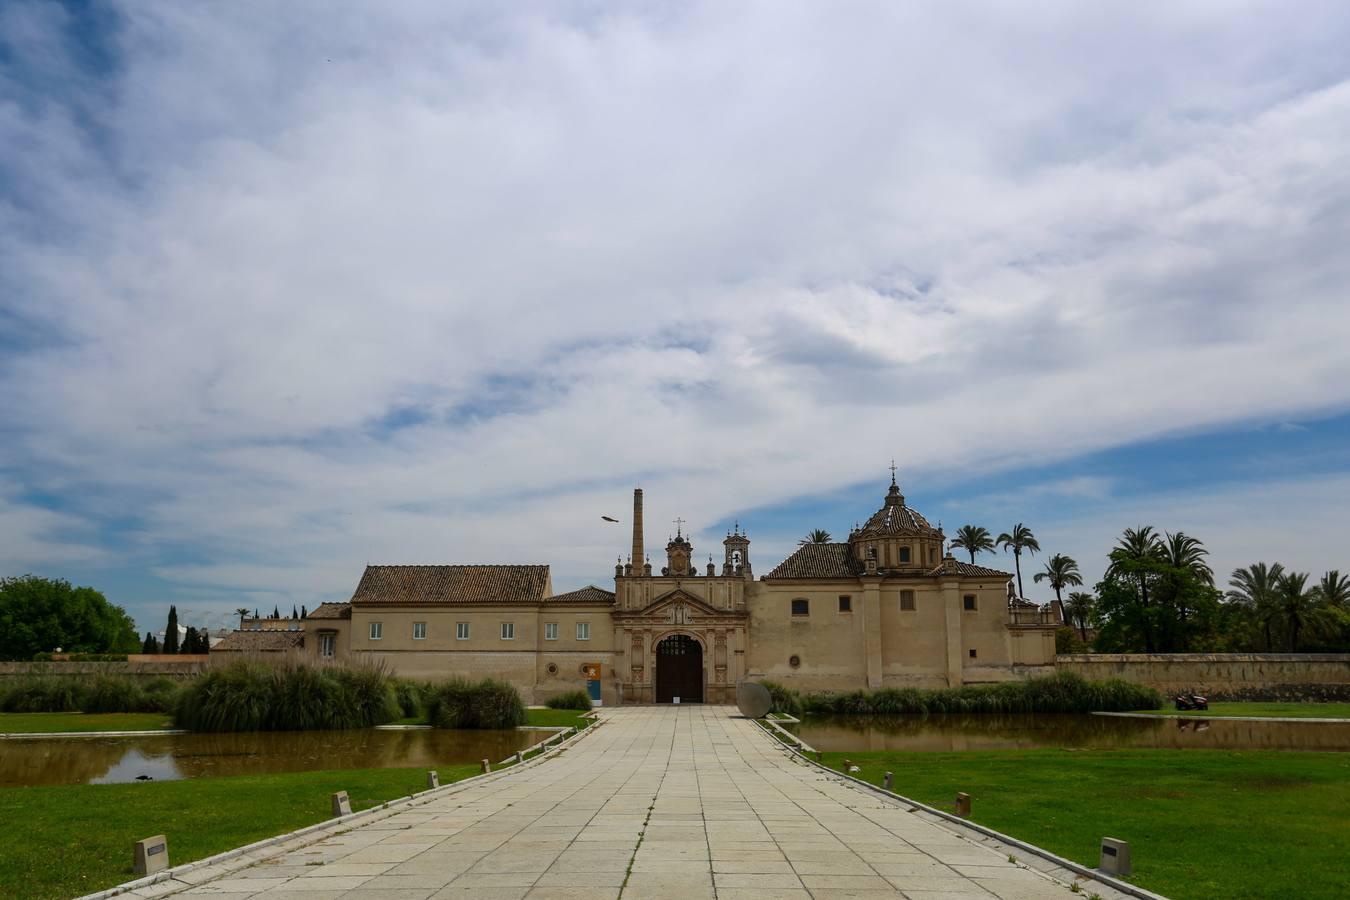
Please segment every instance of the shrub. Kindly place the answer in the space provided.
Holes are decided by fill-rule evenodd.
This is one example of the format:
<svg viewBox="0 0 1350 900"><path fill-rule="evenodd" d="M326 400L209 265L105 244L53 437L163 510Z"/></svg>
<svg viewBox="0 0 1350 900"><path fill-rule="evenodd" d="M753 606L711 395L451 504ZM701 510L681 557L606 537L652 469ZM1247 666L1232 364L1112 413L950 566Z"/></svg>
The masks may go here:
<svg viewBox="0 0 1350 900"><path fill-rule="evenodd" d="M591 699L585 691L575 690L552 697L546 701L546 706L552 709L590 711L592 707Z"/></svg>
<svg viewBox="0 0 1350 900"><path fill-rule="evenodd" d="M1075 674L1060 672L1052 675L999 684L923 690L909 688L808 695L801 701L807 712L843 715L982 713L1082 713L1096 711L1126 711L1138 709L1158 709L1162 707L1162 696L1151 688L1120 680L1090 682Z"/></svg>
<svg viewBox="0 0 1350 900"><path fill-rule="evenodd" d="M499 729L512 728L525 723L526 718L524 705L518 692L512 685L491 678L476 682L456 678L429 687L427 694L427 718L434 727L456 729Z"/></svg>
<svg viewBox="0 0 1350 900"><path fill-rule="evenodd" d="M769 691L771 702L770 712L785 714L796 717L802 715L803 709L800 694L774 681L765 680L759 683Z"/></svg>
<svg viewBox="0 0 1350 900"><path fill-rule="evenodd" d="M80 710L80 680L67 676L41 675L27 675L0 683L0 710L7 712L63 712Z"/></svg>
<svg viewBox="0 0 1350 900"><path fill-rule="evenodd" d="M404 679L394 679L394 685L395 695L402 717L407 718L424 716L426 705L425 695L427 686L420 682L411 681Z"/></svg>
<svg viewBox="0 0 1350 900"><path fill-rule="evenodd" d="M383 668L324 666L290 663L279 665L246 660L211 669L186 685L176 695L173 710L176 724L194 731L224 732L274 730L324 730L372 727L396 719L400 713L391 680Z"/></svg>
<svg viewBox="0 0 1350 900"><path fill-rule="evenodd" d="M139 684L129 677L103 674L96 675L86 683L79 701L80 709L86 713L134 712L153 711L150 698Z"/></svg>

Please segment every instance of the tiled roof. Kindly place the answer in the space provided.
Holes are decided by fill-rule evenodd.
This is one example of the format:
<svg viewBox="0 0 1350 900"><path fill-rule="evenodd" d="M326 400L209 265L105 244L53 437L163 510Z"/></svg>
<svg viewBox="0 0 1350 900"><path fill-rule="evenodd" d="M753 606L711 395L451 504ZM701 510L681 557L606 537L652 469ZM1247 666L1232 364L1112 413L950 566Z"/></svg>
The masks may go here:
<svg viewBox="0 0 1350 900"><path fill-rule="evenodd" d="M1012 578L1012 573L972 564L951 558L949 558L932 570L930 574L935 575L940 575L946 570L954 569L956 574L971 577Z"/></svg>
<svg viewBox="0 0 1350 900"><path fill-rule="evenodd" d="M325 602L314 610L308 612L306 619L351 619L351 602Z"/></svg>
<svg viewBox="0 0 1350 900"><path fill-rule="evenodd" d="M497 604L541 601L549 583L549 567L545 565L368 565L352 598L352 604L415 604Z"/></svg>
<svg viewBox="0 0 1350 900"><path fill-rule="evenodd" d="M861 566L850 556L848 544L840 543L802 544L794 553L765 576L765 580L813 578L853 579L861 572Z"/></svg>
<svg viewBox="0 0 1350 900"><path fill-rule="evenodd" d="M613 604L615 600L615 593L592 585L570 592L545 598L543 602L550 604L585 604L608 605Z"/></svg>
<svg viewBox="0 0 1350 900"><path fill-rule="evenodd" d="M224 652L279 652L297 648L303 645L303 631L235 631L211 646L211 653Z"/></svg>

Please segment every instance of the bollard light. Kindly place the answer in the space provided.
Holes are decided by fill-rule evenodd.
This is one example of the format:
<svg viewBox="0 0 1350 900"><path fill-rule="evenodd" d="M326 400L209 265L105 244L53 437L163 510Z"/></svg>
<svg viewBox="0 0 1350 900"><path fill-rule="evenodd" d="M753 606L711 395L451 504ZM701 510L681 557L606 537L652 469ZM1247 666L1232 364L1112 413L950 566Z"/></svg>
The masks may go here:
<svg viewBox="0 0 1350 900"><path fill-rule="evenodd" d="M438 771L432 770L427 772L427 789L434 789L440 786Z"/></svg>
<svg viewBox="0 0 1350 900"><path fill-rule="evenodd" d="M884 782L883 780L884 787L887 791L891 791L893 786L893 772L886 772L884 775Z"/></svg>
<svg viewBox="0 0 1350 900"><path fill-rule="evenodd" d="M169 867L166 836L159 835L139 841L134 844L133 859L133 871L138 876L146 876L160 871Z"/></svg>
<svg viewBox="0 0 1350 900"><path fill-rule="evenodd" d="M1131 874L1132 868L1129 844L1125 841L1108 837L1102 837L1099 870L1105 874L1116 876L1125 876Z"/></svg>
<svg viewBox="0 0 1350 900"><path fill-rule="evenodd" d="M971 813L971 801L968 793L958 792L956 796L956 814L961 817L968 818Z"/></svg>
<svg viewBox="0 0 1350 900"><path fill-rule="evenodd" d="M515 762L518 764L523 763L524 759L524 755L523 751L518 751L515 755Z"/></svg>
<svg viewBox="0 0 1350 900"><path fill-rule="evenodd" d="M491 765L490 761L486 758L481 760L481 771L484 775L491 772Z"/></svg>
<svg viewBox="0 0 1350 900"><path fill-rule="evenodd" d="M333 817L339 817L351 814L352 811L348 793L344 790L335 793L331 795L331 807Z"/></svg>

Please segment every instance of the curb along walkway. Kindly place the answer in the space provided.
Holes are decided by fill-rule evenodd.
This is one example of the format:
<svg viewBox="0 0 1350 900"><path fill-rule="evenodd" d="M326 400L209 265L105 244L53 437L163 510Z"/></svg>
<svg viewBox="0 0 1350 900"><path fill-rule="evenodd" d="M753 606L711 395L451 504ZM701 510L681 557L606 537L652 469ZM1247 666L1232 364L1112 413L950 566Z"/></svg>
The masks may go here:
<svg viewBox="0 0 1350 900"><path fill-rule="evenodd" d="M930 821L891 801L796 760L752 722L736 716L733 708L692 706L615 708L601 712L606 721L557 756L492 779L189 888L174 896L293 898L297 900L426 900L430 898L764 898L907 897L911 900L1033 900L1090 895L1121 896L1102 885L1086 883L1081 894L959 834L960 828ZM170 881L124 895L155 898L188 886Z"/></svg>

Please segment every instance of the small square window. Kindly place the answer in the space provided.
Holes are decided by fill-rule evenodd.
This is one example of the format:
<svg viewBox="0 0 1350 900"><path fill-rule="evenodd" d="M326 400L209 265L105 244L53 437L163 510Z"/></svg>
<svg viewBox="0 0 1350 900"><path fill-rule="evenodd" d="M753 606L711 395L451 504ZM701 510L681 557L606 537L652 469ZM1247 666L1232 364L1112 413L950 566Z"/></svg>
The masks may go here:
<svg viewBox="0 0 1350 900"><path fill-rule="evenodd" d="M977 601L975 595L964 595L963 602L964 610L969 611L975 611L977 608Z"/></svg>
<svg viewBox="0 0 1350 900"><path fill-rule="evenodd" d="M908 547L901 547L899 550L899 563L909 563L911 560L911 549Z"/></svg>
<svg viewBox="0 0 1350 900"><path fill-rule="evenodd" d="M369 640L378 640L382 639L382 622L369 622Z"/></svg>
<svg viewBox="0 0 1350 900"><path fill-rule="evenodd" d="M470 636L470 625L466 622L456 622L456 640L467 640Z"/></svg>
<svg viewBox="0 0 1350 900"><path fill-rule="evenodd" d="M513 622L502 622L500 628L500 640L514 640L515 635Z"/></svg>
<svg viewBox="0 0 1350 900"><path fill-rule="evenodd" d="M913 590L902 590L900 593L900 609L903 611L913 611L916 609L915 600L915 594Z"/></svg>
<svg viewBox="0 0 1350 900"><path fill-rule="evenodd" d="M414 622L413 627L412 636L414 640L425 640L427 636L427 624L424 622Z"/></svg>
<svg viewBox="0 0 1350 900"><path fill-rule="evenodd" d="M578 622L576 625L576 639L579 641L590 640L590 622Z"/></svg>
<svg viewBox="0 0 1350 900"><path fill-rule="evenodd" d="M838 606L839 612L851 612L851 595L840 595L838 598Z"/></svg>
<svg viewBox="0 0 1350 900"><path fill-rule="evenodd" d="M969 649L969 658L977 658L977 653L976 649Z"/></svg>
<svg viewBox="0 0 1350 900"><path fill-rule="evenodd" d="M791 616L809 616L809 601L806 599L793 599L791 602Z"/></svg>
<svg viewBox="0 0 1350 900"><path fill-rule="evenodd" d="M545 640L558 640L558 623L545 623Z"/></svg>

